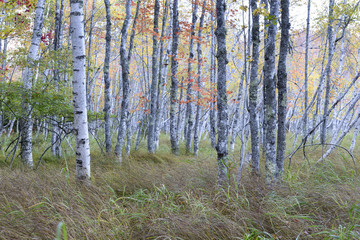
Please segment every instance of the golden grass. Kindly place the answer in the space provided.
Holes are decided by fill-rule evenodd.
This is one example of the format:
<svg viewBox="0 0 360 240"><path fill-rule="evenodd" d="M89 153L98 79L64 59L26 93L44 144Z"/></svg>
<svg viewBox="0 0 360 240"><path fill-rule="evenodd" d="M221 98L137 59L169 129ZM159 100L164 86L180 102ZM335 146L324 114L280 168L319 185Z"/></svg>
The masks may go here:
<svg viewBox="0 0 360 240"><path fill-rule="evenodd" d="M262 178L253 179L245 168L242 184L238 188L233 182L229 188L222 190L216 189L216 162L214 151L210 149L208 143L203 143L199 158L184 155L176 156L169 154L167 142L162 138L161 149L157 155L148 154L145 150L136 151L120 166L112 156L103 156L97 151L92 152L92 178L91 185L85 186L77 184L74 177L74 160L70 153L58 161L48 157L46 162L36 171L26 170L17 162L14 169L9 170L4 163L0 169L0 239L55 239L57 226L60 222L64 222L69 239L297 239L359 239L360 210L359 201L360 197L359 178L355 176L354 166L346 157L338 153L334 154L323 164L310 168L299 153L295 158L292 167L284 173L284 181L273 189L266 186ZM308 151L312 162L317 160L316 152ZM236 151L232 156L238 159Z"/></svg>

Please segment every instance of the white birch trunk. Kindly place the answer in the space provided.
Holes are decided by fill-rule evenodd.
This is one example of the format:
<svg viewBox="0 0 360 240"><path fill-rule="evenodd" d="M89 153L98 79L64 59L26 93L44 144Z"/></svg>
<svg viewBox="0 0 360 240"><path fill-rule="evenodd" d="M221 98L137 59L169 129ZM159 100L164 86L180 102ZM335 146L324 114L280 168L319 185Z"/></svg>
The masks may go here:
<svg viewBox="0 0 360 240"><path fill-rule="evenodd" d="M83 19L83 1L79 0L71 0L71 21L72 43L73 69L73 93L74 115L74 130L76 146L76 178L81 181L85 181L90 179L90 150L88 130L87 110L86 101L86 76L85 69L86 71L85 62L86 58L85 51L84 26Z"/></svg>
<svg viewBox="0 0 360 240"><path fill-rule="evenodd" d="M32 84L34 75L34 67L36 67L36 62L38 59L38 55L39 47L41 39L41 33L43 25L43 18L44 12L45 0L38 0L37 3L35 16L34 23L33 34L27 61L28 61L27 66L23 73L23 84L25 93L24 94L24 99L22 107L24 112L24 116L21 120L21 158L24 163L29 167L33 167L32 144L32 129L33 125L31 113L32 112L32 108L28 100L30 99L31 95Z"/></svg>

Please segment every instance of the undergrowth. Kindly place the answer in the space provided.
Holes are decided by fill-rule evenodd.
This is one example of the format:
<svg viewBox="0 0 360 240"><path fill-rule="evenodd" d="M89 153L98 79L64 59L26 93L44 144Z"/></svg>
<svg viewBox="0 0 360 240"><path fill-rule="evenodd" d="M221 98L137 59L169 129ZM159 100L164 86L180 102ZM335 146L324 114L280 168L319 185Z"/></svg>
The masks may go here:
<svg viewBox="0 0 360 240"><path fill-rule="evenodd" d="M308 153L310 164L298 153L294 158L290 169L286 168L283 177L283 181L274 187L267 186L262 178L253 178L246 167L244 170L241 185L237 186L234 175L230 175L231 185L221 190L216 187L217 166L214 151L206 141L202 143L199 158L185 154L185 149L180 149L180 157L170 154L167 137L160 139L160 147L158 153L154 155L147 153L143 145L139 151L134 151L121 165L117 163L114 156L103 156L93 141L92 146L92 175L91 184L85 186L77 183L74 176L75 162L72 150L64 143L64 154L60 160L46 154L39 168L35 171L24 168L19 159L15 158L12 169L8 168L10 162L4 163L6 155L3 149L0 158L0 239L245 239L249 240L262 239L360 239L360 197L359 180L354 165L345 154L339 153L333 154L322 164L314 164L319 156L319 148L309 149ZM231 174L236 174L240 150L236 149L229 159L233 159ZM38 144L34 154L34 159L38 159L47 145L39 139L35 139Z"/></svg>

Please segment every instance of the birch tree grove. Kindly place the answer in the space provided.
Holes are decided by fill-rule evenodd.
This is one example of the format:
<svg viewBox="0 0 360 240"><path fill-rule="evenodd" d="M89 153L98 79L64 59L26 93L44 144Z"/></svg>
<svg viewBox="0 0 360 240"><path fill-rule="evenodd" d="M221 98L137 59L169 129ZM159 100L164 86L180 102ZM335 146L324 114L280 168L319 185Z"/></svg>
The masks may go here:
<svg viewBox="0 0 360 240"><path fill-rule="evenodd" d="M88 127L86 97L86 76L85 72L86 68L85 63L86 58L85 49L83 15L83 1L73 0L71 2L71 28L73 68L73 93L74 115L74 131L76 146L76 178L81 181L87 181L91 177L90 166L90 151Z"/></svg>
<svg viewBox="0 0 360 240"><path fill-rule="evenodd" d="M0 176L19 168L19 175L9 175L4 181L12 180L0 192L12 186L24 175L29 176L20 183L25 185L44 177L39 171L50 171L49 182L56 178L62 185L70 186L77 180L93 185L85 194L92 194L107 185L109 189L94 198L84 199L102 212L97 218L107 224L118 217L116 208L127 211L142 202L142 210L150 209L162 201L174 200L170 205L186 207L183 200L199 193L199 201L210 199L214 212L220 213L218 201L242 208L239 203L250 189L256 205L277 207L269 202L268 194L280 190L289 193L287 187L302 189L303 196L326 196L323 192L313 194L311 184L325 181L345 186L352 194L356 194L359 148L360 114L360 33L357 21L360 17L359 0L298 0L250 0L246 1L206 0L153 0L145 1L81 0L58 1L0 0ZM279 234L275 227L285 222L292 228L297 222L290 219L271 219L261 212L262 231ZM144 237L133 233L132 224L123 224L130 228L99 239L120 238L131 239ZM358 224L353 218L339 230L338 218L322 235L353 229L352 223ZM207 236L179 234L180 238L206 238L219 227L210 226L211 233L199 226L199 231L206 232ZM303 230L300 235L282 235L281 239L308 238L317 236ZM229 236L222 232L212 238L244 238L256 233L243 233ZM32 201L11 210L10 218L18 209L41 207ZM150 228L144 238L157 237L155 228ZM152 214L135 226L149 226ZM68 234L75 239L85 236L72 229ZM356 200L336 200L350 204L356 213ZM101 202L102 196L109 196L117 201ZM0 233L12 226L12 222L3 228L1 220ZM167 210L162 209L161 218L168 219ZM226 223L238 223L237 214ZM69 188L65 193L83 196ZM327 223L323 217L313 217L317 221ZM86 222L82 228L96 230ZM110 202L111 211L101 209ZM0 200L0 209L13 208L2 204ZM48 185L40 184L35 186L47 189ZM229 233L238 227L224 229ZM274 194L271 199L286 195ZM32 234L31 239L43 235ZM305 225L295 229L311 228ZM7 237L11 239L27 238L23 237ZM338 216L348 216L347 211ZM58 199L46 195L46 199ZM64 222L76 222L65 218ZM254 229L258 221L252 221ZM89 233L88 238L97 238ZM70 174L73 167L75 175Z"/></svg>

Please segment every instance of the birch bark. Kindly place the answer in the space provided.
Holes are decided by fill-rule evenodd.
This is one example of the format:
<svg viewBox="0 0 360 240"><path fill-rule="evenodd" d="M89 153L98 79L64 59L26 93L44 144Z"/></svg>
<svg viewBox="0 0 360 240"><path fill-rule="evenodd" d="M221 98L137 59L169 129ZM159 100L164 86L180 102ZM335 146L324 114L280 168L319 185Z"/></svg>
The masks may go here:
<svg viewBox="0 0 360 240"><path fill-rule="evenodd" d="M154 10L154 14L153 43L152 66L152 79L150 93L150 112L149 116L148 139L148 152L155 153L155 125L156 115L157 97L158 75L158 61L159 49L158 45L159 23L159 19L160 5L159 0L155 0Z"/></svg>
<svg viewBox="0 0 360 240"><path fill-rule="evenodd" d="M54 48L54 51L59 51L61 48L61 44L62 32L61 30L64 5L63 0L57 0L56 3L55 24ZM60 130L58 126L59 122L59 119L55 116L53 116L54 119L52 127L52 146L51 150L53 155L59 158L61 157L61 134ZM58 91L60 80L60 73L59 69L61 64L60 60L56 58L55 60L54 73L54 79L56 86L56 87Z"/></svg>
<svg viewBox="0 0 360 240"><path fill-rule="evenodd" d="M226 66L228 62L227 58L226 39L225 15L226 11L226 4L225 0L217 0L216 5L217 27L215 33L217 40L218 47L217 51L218 69L217 89L218 93L217 99L218 117L218 140L216 148L218 157L218 186L224 186L228 182L227 177L228 143L228 119L227 90L226 78L227 68Z"/></svg>
<svg viewBox="0 0 360 240"><path fill-rule="evenodd" d="M184 133L186 140L186 153L190 153L191 149L192 135L194 122L193 121L193 101L192 97L193 93L193 89L194 76L192 67L192 63L194 58L194 54L193 50L194 46L195 31L195 27L197 20L197 18L198 0L195 0L194 4L193 2L193 10L191 27L190 34L189 56L188 61L188 82L186 96L186 119L184 123L188 125L184 128L186 129Z"/></svg>
<svg viewBox="0 0 360 240"><path fill-rule="evenodd" d="M210 57L210 76L211 90L213 89L215 84L215 69L216 65L214 57L215 55L215 48L214 27L215 24L214 19L214 15L213 11L214 7L213 4L213 0L211 0L211 10L212 8L210 20L211 22L211 36ZM213 148L216 148L216 119L214 97L211 91L211 95L210 108L209 118L210 134L211 144Z"/></svg>
<svg viewBox="0 0 360 240"><path fill-rule="evenodd" d="M24 96L22 106L24 116L22 117L21 122L21 145L20 152L22 161L29 167L33 167L32 144L32 130L33 126L32 113L32 107L30 103L32 84L34 76L34 69L36 66L36 62L38 59L38 54L43 24L44 8L45 4L45 0L38 0L37 2L35 15L33 32L32 37L30 48L27 58L27 65L23 73L23 78Z"/></svg>
<svg viewBox="0 0 360 240"><path fill-rule="evenodd" d="M74 131L76 146L76 178L81 181L85 181L90 179L90 149L88 131L87 111L86 100L86 72L85 62L86 58L85 51L84 26L83 19L83 1L79 0L71 0L71 14L70 12L71 20L72 44L73 68L73 93L74 115Z"/></svg>
<svg viewBox="0 0 360 240"><path fill-rule="evenodd" d="M329 44L328 57L328 62L325 70L326 78L326 90L324 104L323 119L322 128L321 126L320 140L322 144L326 143L326 135L328 116L328 110L330 94L331 82L331 64L334 53L334 45L333 26L332 26L334 21L333 17L334 5L334 0L329 0L329 13L328 32L328 36L327 36Z"/></svg>
<svg viewBox="0 0 360 240"><path fill-rule="evenodd" d="M134 18L133 24L133 28L132 33L130 38L129 47L128 53L126 53L126 47L128 32L131 16L131 0L126 0L126 15L121 32L121 36L120 57L122 72L122 83L123 97L121 102L121 106L120 121L118 132L117 143L115 147L115 151L114 151L117 156L120 163L122 162L122 151L125 139L127 122L127 118L129 109L130 86L129 75L129 66L133 47L133 43L135 34L135 29L137 21L138 14L141 1L138 1L137 5L136 14Z"/></svg>
<svg viewBox="0 0 360 240"><path fill-rule="evenodd" d="M256 111L257 99L257 95L259 82L257 78L258 67L259 57L260 35L260 15L255 11L258 9L256 0L251 0L252 22L253 20L252 29L252 57L250 75L249 98L249 106L250 124L251 140L252 162L252 173L258 175L260 174L259 165L259 159L260 155L259 150L259 139L258 120Z"/></svg>
<svg viewBox="0 0 360 240"><path fill-rule="evenodd" d="M280 52L278 64L278 70L277 74L278 80L277 84L278 90L278 121L277 144L276 161L277 167L275 179L279 178L283 171L284 165L284 161L286 145L286 121L287 99L287 73L286 64L288 48L290 23L289 16L289 0L281 0L281 33Z"/></svg>
<svg viewBox="0 0 360 240"><path fill-rule="evenodd" d="M265 111L265 132L264 132L266 140L265 151L266 149L266 179L268 183L272 183L274 179L277 170L276 159L275 147L276 139L276 95L275 60L275 45L277 29L277 22L279 10L279 0L270 0L270 10L268 34L265 47L264 79L265 93L264 99Z"/></svg>
<svg viewBox="0 0 360 240"><path fill-rule="evenodd" d="M198 156L199 144L199 132L200 116L202 107L201 106L201 92L202 86L201 82L202 74L202 51L201 47L202 35L202 31L205 14L206 2L205 0L203 2L202 9L202 11L200 19L197 43L198 64L197 88L198 90L197 95L198 103L197 101L196 113L194 131L194 153L197 157Z"/></svg>
<svg viewBox="0 0 360 240"><path fill-rule="evenodd" d="M309 48L309 38L310 22L311 2L311 0L308 0L307 13L306 32L305 54L305 73L304 86L304 106L305 112L304 110L304 115L303 120L304 118L303 125L303 137L305 137L307 133L308 129L308 118L307 114L308 102L308 68Z"/></svg>
<svg viewBox="0 0 360 240"><path fill-rule="evenodd" d="M164 42L165 32L169 6L171 5L171 0L166 0L165 4L165 8L163 12L162 29L160 39L160 50L158 80L157 92L156 109L156 117L154 129L155 133L155 142L156 148L158 148L159 138L162 120L163 120L162 116L163 104L163 96L166 89L166 85L165 81L167 73L168 61L168 57L170 53L171 49L171 39L164 55ZM172 20L170 20L169 28L171 29L172 25ZM170 8L170 19L172 16L172 8Z"/></svg>
<svg viewBox="0 0 360 240"><path fill-rule="evenodd" d="M106 153L110 153L111 151L112 146L111 135L111 129L110 116L111 112L110 95L110 88L111 82L109 76L109 68L111 52L111 22L110 1L108 0L104 0L105 7L106 13L106 38L105 36L106 41L105 58L103 71L104 71L104 110L105 132L105 137Z"/></svg>
<svg viewBox="0 0 360 240"><path fill-rule="evenodd" d="M179 14L178 9L178 0L173 0L173 20L172 45L171 68L171 78L170 101L170 135L171 149L172 153L178 155L179 152L177 128L176 119L176 108L177 92L178 86L177 73L178 63L177 56L178 52L179 40L180 29L178 17Z"/></svg>

